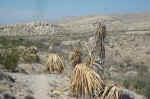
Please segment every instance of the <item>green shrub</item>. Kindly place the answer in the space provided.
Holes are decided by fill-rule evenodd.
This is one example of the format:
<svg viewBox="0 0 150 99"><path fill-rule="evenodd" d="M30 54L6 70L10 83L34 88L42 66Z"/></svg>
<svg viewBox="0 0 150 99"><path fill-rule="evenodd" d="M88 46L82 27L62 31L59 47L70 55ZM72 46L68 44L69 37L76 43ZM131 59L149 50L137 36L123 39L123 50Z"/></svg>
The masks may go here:
<svg viewBox="0 0 150 99"><path fill-rule="evenodd" d="M4 65L4 66L7 70L14 71L16 68L18 64L19 60L20 56L19 58L19 54L17 50L18 49L13 48L9 48L7 49L6 49L2 55L0 57L1 62L0 63Z"/></svg>
<svg viewBox="0 0 150 99"><path fill-rule="evenodd" d="M143 91L143 94L148 98L146 99L150 99L150 83L148 83Z"/></svg>
<svg viewBox="0 0 150 99"><path fill-rule="evenodd" d="M31 54L26 54L28 55L23 55L23 57L24 61L28 63L32 63L39 62L39 57L37 55Z"/></svg>
<svg viewBox="0 0 150 99"><path fill-rule="evenodd" d="M135 65L136 68L139 76L143 76L144 74L148 72L148 66L144 65L142 63L138 65Z"/></svg>
<svg viewBox="0 0 150 99"><path fill-rule="evenodd" d="M32 46L36 46L38 48L43 49L41 50L48 49L49 46L44 44L43 41L43 40L38 41L40 40L32 40L24 39L19 37L11 38L11 39L8 37L0 37L0 43L3 47L4 48L9 48L10 45L13 45L14 47L22 45L20 46L26 46L27 47Z"/></svg>
<svg viewBox="0 0 150 99"><path fill-rule="evenodd" d="M130 89L136 91L138 93L143 95L147 97L150 97L150 80L149 76L150 74L147 73L147 75L142 75L135 77L129 77L125 78L125 80L123 82L123 86L124 86L128 89Z"/></svg>

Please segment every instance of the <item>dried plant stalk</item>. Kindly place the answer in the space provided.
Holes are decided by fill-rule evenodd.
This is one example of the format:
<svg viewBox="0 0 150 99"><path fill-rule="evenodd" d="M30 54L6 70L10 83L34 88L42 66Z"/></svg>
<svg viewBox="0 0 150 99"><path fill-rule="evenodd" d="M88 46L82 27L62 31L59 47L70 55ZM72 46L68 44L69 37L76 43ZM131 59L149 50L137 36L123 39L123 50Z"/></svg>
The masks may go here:
<svg viewBox="0 0 150 99"><path fill-rule="evenodd" d="M70 60L73 67L74 67L81 62L81 53L79 48L74 48L72 52L72 54Z"/></svg>

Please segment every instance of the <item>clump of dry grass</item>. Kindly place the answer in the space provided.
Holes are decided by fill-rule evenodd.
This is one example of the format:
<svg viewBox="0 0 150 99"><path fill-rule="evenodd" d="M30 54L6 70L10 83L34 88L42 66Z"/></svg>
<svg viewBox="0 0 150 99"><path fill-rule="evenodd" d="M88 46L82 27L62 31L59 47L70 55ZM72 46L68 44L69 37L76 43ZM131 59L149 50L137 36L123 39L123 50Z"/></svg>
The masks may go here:
<svg viewBox="0 0 150 99"><path fill-rule="evenodd" d="M62 58L56 54L51 54L48 56L47 65L47 71L48 69L50 73L55 72L53 71L58 71L56 72L61 73L64 69L64 64Z"/></svg>
<svg viewBox="0 0 150 99"><path fill-rule="evenodd" d="M81 53L79 48L74 48L71 55L70 60L73 67L74 67L79 63L81 62Z"/></svg>
<svg viewBox="0 0 150 99"><path fill-rule="evenodd" d="M108 85L110 86L106 86L104 91L102 95L101 95L99 99L122 99L121 96L122 92L120 88L115 85Z"/></svg>
<svg viewBox="0 0 150 99"><path fill-rule="evenodd" d="M101 93L104 89L105 86L103 80L101 78L95 71L88 67L87 66L84 62L83 64L77 64L74 70L73 71L72 75L72 79L71 83L72 91L74 94L74 95L79 96L85 96L87 94L91 96L96 92L97 93Z"/></svg>

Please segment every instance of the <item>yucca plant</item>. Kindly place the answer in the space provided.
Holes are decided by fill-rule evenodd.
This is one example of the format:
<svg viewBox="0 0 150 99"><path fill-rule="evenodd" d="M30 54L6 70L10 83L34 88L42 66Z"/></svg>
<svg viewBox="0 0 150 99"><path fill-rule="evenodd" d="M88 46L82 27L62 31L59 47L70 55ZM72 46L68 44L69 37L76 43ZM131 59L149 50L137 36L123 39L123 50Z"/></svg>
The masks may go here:
<svg viewBox="0 0 150 99"><path fill-rule="evenodd" d="M88 66L92 66L95 62L95 54L94 56L95 52L94 54L94 48L89 48L91 47L87 46L88 54L88 60L86 62Z"/></svg>
<svg viewBox="0 0 150 99"><path fill-rule="evenodd" d="M74 48L71 55L70 60L73 67L74 67L79 63L81 62L81 53L79 48Z"/></svg>
<svg viewBox="0 0 150 99"><path fill-rule="evenodd" d="M99 22L97 28L95 35L96 47L98 51L98 53L97 53L99 56L101 60L101 64L103 65L104 63L105 55L105 51L104 40L106 36L106 27L103 23Z"/></svg>
<svg viewBox="0 0 150 99"><path fill-rule="evenodd" d="M104 91L102 95L101 95L99 99L122 99L121 96L122 92L120 88L115 85L108 85L110 86L106 86Z"/></svg>
<svg viewBox="0 0 150 99"><path fill-rule="evenodd" d="M22 56L26 49L26 47L24 46L17 46L17 49L20 54L20 56Z"/></svg>
<svg viewBox="0 0 150 99"><path fill-rule="evenodd" d="M103 81L99 75L93 70L90 68L84 63L80 64L77 64L74 70L73 69L71 84L72 91L75 96L84 96L88 94L90 97L94 95L95 95L95 91L97 93L102 93L102 92L104 89L105 85Z"/></svg>
<svg viewBox="0 0 150 99"><path fill-rule="evenodd" d="M55 71L59 73L60 73L64 70L64 66L63 59L59 56L58 55L53 53L54 54L50 54L48 57L47 64L47 71L48 69L50 73L54 72Z"/></svg>

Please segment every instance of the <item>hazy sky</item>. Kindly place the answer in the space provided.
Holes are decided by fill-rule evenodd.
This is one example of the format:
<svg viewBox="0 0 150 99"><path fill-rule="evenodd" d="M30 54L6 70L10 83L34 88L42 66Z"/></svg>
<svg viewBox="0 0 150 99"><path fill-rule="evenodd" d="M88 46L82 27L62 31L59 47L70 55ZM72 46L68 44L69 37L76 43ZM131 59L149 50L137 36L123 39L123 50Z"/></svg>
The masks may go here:
<svg viewBox="0 0 150 99"><path fill-rule="evenodd" d="M57 19L66 16L80 16L92 14L106 14L119 13L138 12L150 12L150 0L0 0L0 24L7 24L23 22L37 20Z"/></svg>

